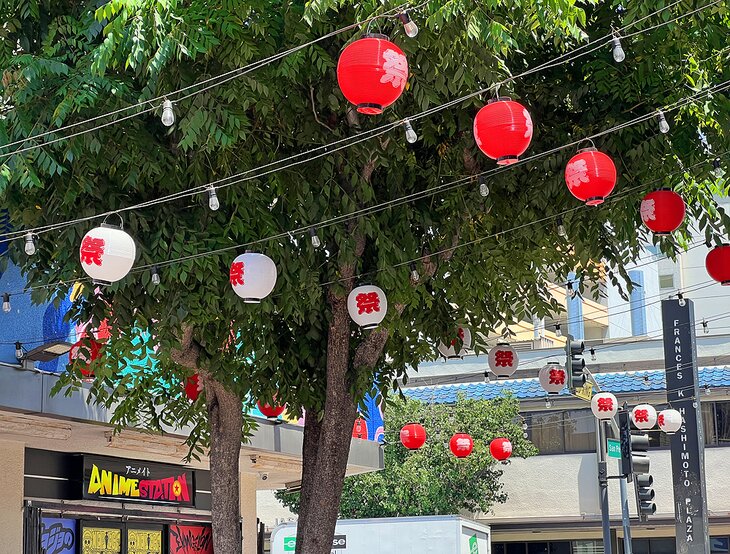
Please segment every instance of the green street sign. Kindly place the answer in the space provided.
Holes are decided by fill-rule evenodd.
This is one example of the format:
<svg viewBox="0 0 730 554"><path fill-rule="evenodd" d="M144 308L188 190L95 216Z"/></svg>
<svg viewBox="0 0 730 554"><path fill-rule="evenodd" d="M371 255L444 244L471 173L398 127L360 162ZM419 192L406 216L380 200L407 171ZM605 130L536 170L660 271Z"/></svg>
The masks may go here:
<svg viewBox="0 0 730 554"><path fill-rule="evenodd" d="M620 459L621 457L621 447L620 440L608 438L607 441L607 453L609 457Z"/></svg>
<svg viewBox="0 0 730 554"><path fill-rule="evenodd" d="M294 552L296 547L296 537L286 537L284 540L284 551L287 552Z"/></svg>

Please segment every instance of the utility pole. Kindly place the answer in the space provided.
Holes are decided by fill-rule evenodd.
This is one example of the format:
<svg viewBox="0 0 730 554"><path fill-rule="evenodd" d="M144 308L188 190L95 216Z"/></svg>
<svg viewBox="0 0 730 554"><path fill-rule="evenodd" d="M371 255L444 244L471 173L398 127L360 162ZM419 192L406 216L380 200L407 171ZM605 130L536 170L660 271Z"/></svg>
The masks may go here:
<svg viewBox="0 0 730 554"><path fill-rule="evenodd" d="M608 493L608 475L606 457L607 457L606 444L606 436L604 424L602 420L596 419L597 454L598 458L598 472L599 492L601 511L603 538L604 554L612 554L611 536L610 529L610 511Z"/></svg>

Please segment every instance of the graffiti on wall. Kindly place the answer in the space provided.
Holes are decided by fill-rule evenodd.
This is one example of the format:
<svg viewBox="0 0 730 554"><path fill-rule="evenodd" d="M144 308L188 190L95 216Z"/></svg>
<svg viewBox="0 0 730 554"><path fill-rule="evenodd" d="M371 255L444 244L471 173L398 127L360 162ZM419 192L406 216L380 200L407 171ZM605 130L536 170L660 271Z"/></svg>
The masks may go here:
<svg viewBox="0 0 730 554"><path fill-rule="evenodd" d="M169 531L170 554L213 554L212 532L210 527L202 526L184 526L170 525Z"/></svg>

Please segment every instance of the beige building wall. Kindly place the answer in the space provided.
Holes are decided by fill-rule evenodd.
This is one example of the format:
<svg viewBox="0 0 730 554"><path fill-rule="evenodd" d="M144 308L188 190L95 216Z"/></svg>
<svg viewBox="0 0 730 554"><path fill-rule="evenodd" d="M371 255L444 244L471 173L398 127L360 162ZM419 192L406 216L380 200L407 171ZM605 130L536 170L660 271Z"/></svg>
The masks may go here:
<svg viewBox="0 0 730 554"><path fill-rule="evenodd" d="M12 553L20 553L23 549L23 496L25 445L21 442L0 440L0 492L0 523L0 544L3 552Z"/></svg>

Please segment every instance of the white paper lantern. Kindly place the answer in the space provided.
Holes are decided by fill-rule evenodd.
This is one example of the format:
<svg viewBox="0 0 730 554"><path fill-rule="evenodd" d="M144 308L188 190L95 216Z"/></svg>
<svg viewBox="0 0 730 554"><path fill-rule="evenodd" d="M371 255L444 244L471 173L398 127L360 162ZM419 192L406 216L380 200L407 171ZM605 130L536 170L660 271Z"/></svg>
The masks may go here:
<svg viewBox="0 0 730 554"><path fill-rule="evenodd" d="M490 369L498 378L505 379L511 377L518 367L519 361L519 357L515 349L507 343L498 343L495 347L491 349L488 355L488 361Z"/></svg>
<svg viewBox="0 0 730 554"><path fill-rule="evenodd" d="M676 433L681 427L683 422L682 417L679 411L672 409L668 409L660 412L657 419L659 427L661 430L670 435Z"/></svg>
<svg viewBox="0 0 730 554"><path fill-rule="evenodd" d="M632 409L631 414L631 420L638 429L645 430L653 429L657 421L657 413L655 408L648 404L639 404Z"/></svg>
<svg viewBox="0 0 730 554"><path fill-rule="evenodd" d="M540 384L545 391L549 394L554 395L558 394L562 391L566 384L567 372L558 362L550 362L539 371L538 376Z"/></svg>
<svg viewBox="0 0 730 554"><path fill-rule="evenodd" d="M591 409L596 418L603 420L612 419L616 414L618 410L618 402L616 398L612 393L606 392L601 392L594 395L591 401Z"/></svg>
<svg viewBox="0 0 730 554"><path fill-rule="evenodd" d="M458 336L451 340L448 346L441 341L438 346L439 353L446 359L452 359L463 358L468 352L472 345L472 339L470 330L465 327L458 327L456 335Z"/></svg>
<svg viewBox="0 0 730 554"><path fill-rule="evenodd" d="M277 278L277 268L272 259L265 255L260 253L247 252L235 258L230 267L229 280L234 291L246 303L259 303L273 291Z"/></svg>
<svg viewBox="0 0 730 554"><path fill-rule="evenodd" d="M91 230L83 237L79 251L81 265L86 274L97 284L109 284L119 281L127 275L133 266L136 255L136 246L131 236L119 227L104 224Z"/></svg>
<svg viewBox="0 0 730 554"><path fill-rule="evenodd" d="M348 311L352 320L364 329L372 329L378 326L382 322L386 315L387 311L387 299L383 290L376 286L372 285L365 285L354 288L350 293L348 297Z"/></svg>

